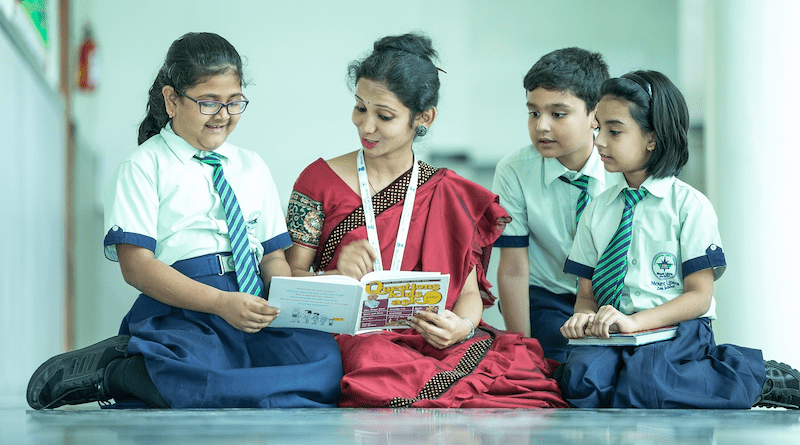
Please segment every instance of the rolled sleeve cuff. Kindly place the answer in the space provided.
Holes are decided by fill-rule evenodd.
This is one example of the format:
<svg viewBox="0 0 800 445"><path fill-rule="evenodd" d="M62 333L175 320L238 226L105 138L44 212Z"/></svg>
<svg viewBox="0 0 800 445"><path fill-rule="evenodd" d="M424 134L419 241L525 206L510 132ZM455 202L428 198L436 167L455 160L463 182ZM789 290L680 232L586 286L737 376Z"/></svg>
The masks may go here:
<svg viewBox="0 0 800 445"><path fill-rule="evenodd" d="M528 247L529 243L529 239L527 235L523 236L505 236L501 235L494 243L493 246L499 248L526 247Z"/></svg>
<svg viewBox="0 0 800 445"><path fill-rule="evenodd" d="M264 248L264 255L280 249L281 250L288 248L292 245L292 241L290 236L288 232L284 232L262 243L262 247Z"/></svg>
<svg viewBox="0 0 800 445"><path fill-rule="evenodd" d="M126 232L119 227L115 226L110 229L104 239L104 253L106 258L112 261L119 261L116 249L116 244L130 244L145 248L155 253L156 245L156 241L154 238L136 233Z"/></svg>
<svg viewBox="0 0 800 445"><path fill-rule="evenodd" d="M594 268L578 263L567 258L563 271L566 273L577 275L577 276L591 280L593 276L594 272Z"/></svg>
<svg viewBox="0 0 800 445"><path fill-rule="evenodd" d="M722 247L712 244L706 251L705 255L685 261L682 265L682 272L684 278L692 273L709 268L713 268L714 276L715 280L722 276L726 268L726 262Z"/></svg>

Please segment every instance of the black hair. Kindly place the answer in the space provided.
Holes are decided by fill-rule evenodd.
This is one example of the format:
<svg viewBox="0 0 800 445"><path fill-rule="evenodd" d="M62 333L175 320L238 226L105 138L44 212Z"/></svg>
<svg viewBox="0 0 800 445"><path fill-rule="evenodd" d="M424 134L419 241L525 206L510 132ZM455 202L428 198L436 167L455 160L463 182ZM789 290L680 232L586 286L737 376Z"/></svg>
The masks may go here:
<svg viewBox="0 0 800 445"><path fill-rule="evenodd" d="M149 91L145 117L139 126L138 137L139 145L158 133L170 120L166 110L162 90L165 85L171 86L178 90L184 91L212 76L226 73L232 69L239 78L241 87L244 83L242 59L234 47L225 38L213 33L187 33L173 42L168 50L164 63L156 76L155 80Z"/></svg>
<svg viewBox="0 0 800 445"><path fill-rule="evenodd" d="M383 37L374 43L373 52L363 60L351 62L348 68L348 76L351 87L354 89L359 79L364 78L381 83L397 96L401 102L411 110L410 127L418 116L438 104L440 82L438 76L438 69L431 60L437 57L437 52L433 49L431 39L419 33L408 33L403 35Z"/></svg>
<svg viewBox="0 0 800 445"><path fill-rule="evenodd" d="M609 95L627 101L631 115L642 131L654 133L656 146L645 166L647 174L656 178L660 178L678 175L687 162L689 157L688 142L689 114L685 99L677 87L662 73L655 71L635 71L618 78L609 79L602 86L602 96Z"/></svg>
<svg viewBox="0 0 800 445"><path fill-rule="evenodd" d="M600 53L590 51L575 47L570 47L553 51L543 56L533 65L524 78L523 85L526 91L532 91L538 87L550 90L570 91L585 103L587 114L594 110L601 97L600 90L602 83L609 78L608 66Z"/></svg>

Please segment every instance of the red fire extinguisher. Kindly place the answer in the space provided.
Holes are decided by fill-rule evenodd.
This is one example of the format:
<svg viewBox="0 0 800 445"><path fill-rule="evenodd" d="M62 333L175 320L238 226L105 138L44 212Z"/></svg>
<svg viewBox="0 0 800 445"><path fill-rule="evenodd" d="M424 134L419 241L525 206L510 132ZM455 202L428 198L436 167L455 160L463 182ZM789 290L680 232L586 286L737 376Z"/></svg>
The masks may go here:
<svg viewBox="0 0 800 445"><path fill-rule="evenodd" d="M79 51L78 76L78 90L91 92L97 87L97 80L98 68L97 64L98 54L97 46L92 36L90 27L87 25L84 29L84 36Z"/></svg>

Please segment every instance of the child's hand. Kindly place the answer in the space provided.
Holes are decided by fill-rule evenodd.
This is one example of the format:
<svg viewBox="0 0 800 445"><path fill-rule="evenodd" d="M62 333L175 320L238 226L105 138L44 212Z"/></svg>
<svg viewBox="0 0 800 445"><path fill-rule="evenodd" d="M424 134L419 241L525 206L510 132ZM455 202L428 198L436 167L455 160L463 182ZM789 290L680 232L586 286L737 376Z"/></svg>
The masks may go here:
<svg viewBox="0 0 800 445"><path fill-rule="evenodd" d="M374 250L367 240L359 240L351 243L343 247L341 252L337 261L337 270L343 275L352 277L359 280L367 273L373 270L373 263L377 258L376 254Z"/></svg>
<svg viewBox="0 0 800 445"><path fill-rule="evenodd" d="M564 324L560 329L562 336L568 339L575 338L583 338L589 335L588 331L595 317L595 314L585 313L574 313Z"/></svg>
<svg viewBox="0 0 800 445"><path fill-rule="evenodd" d="M280 310L276 308L270 307L265 299L247 293L235 292L221 292L220 303L220 309L216 313L232 326L237 329L247 333L255 333L268 326L279 314Z"/></svg>
<svg viewBox="0 0 800 445"><path fill-rule="evenodd" d="M609 334L615 332L634 332L638 330L633 319L611 306L607 305L599 308L595 317L588 330L591 335L603 338L609 338Z"/></svg>
<svg viewBox="0 0 800 445"><path fill-rule="evenodd" d="M467 321L462 319L450 310L445 310L442 315L426 311L421 311L417 313L409 320L410 326L418 332L433 346L439 349L443 349L448 347L465 339L471 331L471 327Z"/></svg>

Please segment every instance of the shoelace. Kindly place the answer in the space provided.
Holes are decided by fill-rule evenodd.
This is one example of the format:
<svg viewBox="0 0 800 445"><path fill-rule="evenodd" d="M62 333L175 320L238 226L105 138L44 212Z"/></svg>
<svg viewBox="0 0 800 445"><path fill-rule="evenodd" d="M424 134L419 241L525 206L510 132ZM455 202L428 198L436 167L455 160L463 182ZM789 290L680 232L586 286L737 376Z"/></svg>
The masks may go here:
<svg viewBox="0 0 800 445"><path fill-rule="evenodd" d="M70 396L77 393L81 391L86 391L86 388L78 387L67 391L46 405L41 408L44 409L49 409L58 403L64 400ZM99 406L109 406L112 404L106 400L101 400L97 400ZM102 391L101 382L98 382L95 389L99 395ZM61 406L60 404L56 406Z"/></svg>

